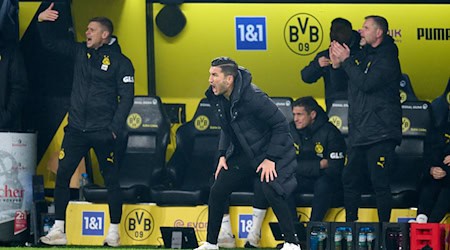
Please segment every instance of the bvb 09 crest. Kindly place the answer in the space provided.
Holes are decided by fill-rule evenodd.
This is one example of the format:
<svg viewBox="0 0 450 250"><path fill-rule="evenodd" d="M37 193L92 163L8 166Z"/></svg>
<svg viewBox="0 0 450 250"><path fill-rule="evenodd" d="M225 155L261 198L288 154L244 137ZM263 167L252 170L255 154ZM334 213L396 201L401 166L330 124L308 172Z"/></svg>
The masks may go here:
<svg viewBox="0 0 450 250"><path fill-rule="evenodd" d="M310 14L306 13L298 13L291 17L287 22L285 26L284 33L285 41L290 50L295 53L302 56L309 55L317 51L320 47L323 40L323 30L319 20Z"/></svg>
<svg viewBox="0 0 450 250"><path fill-rule="evenodd" d="M127 119L127 124L130 128L135 129L139 128L142 124L142 117L137 113L133 113L129 115Z"/></svg>
<svg viewBox="0 0 450 250"><path fill-rule="evenodd" d="M209 118L203 115L200 115L195 119L194 124L195 128L199 131L204 131L209 128L210 123Z"/></svg>

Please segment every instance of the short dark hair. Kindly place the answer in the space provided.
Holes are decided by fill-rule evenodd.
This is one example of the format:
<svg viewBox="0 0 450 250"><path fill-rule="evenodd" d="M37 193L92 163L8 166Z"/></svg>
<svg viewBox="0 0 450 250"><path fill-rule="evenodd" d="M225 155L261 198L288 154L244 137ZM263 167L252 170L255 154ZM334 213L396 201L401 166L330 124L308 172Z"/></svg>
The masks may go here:
<svg viewBox="0 0 450 250"><path fill-rule="evenodd" d="M350 44L352 33L352 25L347 19L341 18L336 18L331 22L330 37L331 41L336 41L342 44L344 43L348 45L349 44Z"/></svg>
<svg viewBox="0 0 450 250"><path fill-rule="evenodd" d="M211 62L211 66L214 67L220 67L225 76L230 75L231 75L234 77L236 77L238 72L238 64L232 59L228 57L225 57L221 56L223 57L218 57L212 60Z"/></svg>
<svg viewBox="0 0 450 250"><path fill-rule="evenodd" d="M372 19L378 27L382 30L384 35L387 35L389 29L388 28L388 21L383 17L375 15L365 16L365 20L370 19Z"/></svg>
<svg viewBox="0 0 450 250"><path fill-rule="evenodd" d="M316 111L317 113L324 110L322 108L312 96L304 96L306 97L301 97L295 100L292 105L292 108L297 107L304 107L305 110L309 115L312 111Z"/></svg>
<svg viewBox="0 0 450 250"><path fill-rule="evenodd" d="M113 29L113 24L111 20L109 18L100 16L101 17L95 17L89 20L89 24L91 22L97 22L101 24L110 34L110 36L112 36L114 28Z"/></svg>

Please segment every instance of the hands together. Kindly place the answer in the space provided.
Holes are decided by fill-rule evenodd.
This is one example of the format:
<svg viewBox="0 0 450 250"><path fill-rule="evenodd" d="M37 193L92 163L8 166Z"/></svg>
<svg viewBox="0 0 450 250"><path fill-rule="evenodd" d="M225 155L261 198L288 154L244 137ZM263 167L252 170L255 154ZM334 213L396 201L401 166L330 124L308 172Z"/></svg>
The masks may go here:
<svg viewBox="0 0 450 250"><path fill-rule="evenodd" d="M350 56L350 49L345 43L342 45L336 41L332 41L330 45L329 50L330 59L332 62L332 67L335 68L339 68L341 63Z"/></svg>

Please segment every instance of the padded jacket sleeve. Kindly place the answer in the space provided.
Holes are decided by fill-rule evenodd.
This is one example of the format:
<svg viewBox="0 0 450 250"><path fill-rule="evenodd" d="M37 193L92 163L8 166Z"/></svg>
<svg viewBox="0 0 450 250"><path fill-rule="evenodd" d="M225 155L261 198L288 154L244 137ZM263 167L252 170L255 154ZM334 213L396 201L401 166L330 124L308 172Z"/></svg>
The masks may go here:
<svg viewBox="0 0 450 250"><path fill-rule="evenodd" d="M110 127L111 130L117 135L123 128L130 110L133 104L134 92L134 70L133 66L131 62L128 58L124 57L124 59L121 63L117 74L116 75L116 79L119 102L112 121Z"/></svg>
<svg viewBox="0 0 450 250"><path fill-rule="evenodd" d="M23 106L27 92L28 86L25 67L22 55L18 49L19 48L14 48L10 55L11 56L10 60L11 62L8 68L8 72L5 72L9 81L7 84L9 84L8 102L5 109L3 110L0 109L0 127L3 128L9 127L14 122L12 122L20 111Z"/></svg>
<svg viewBox="0 0 450 250"><path fill-rule="evenodd" d="M302 80L306 83L314 83L324 75L324 68L320 67L318 60L320 57L324 56L329 57L323 52L317 54L313 60L305 67L301 70L301 76Z"/></svg>
<svg viewBox="0 0 450 250"><path fill-rule="evenodd" d="M76 54L78 47L83 45L72 40L66 39L56 36L52 30L52 28L56 28L55 23L53 22L47 22L37 22L38 32L42 42L42 44L47 50L73 58Z"/></svg>
<svg viewBox="0 0 450 250"><path fill-rule="evenodd" d="M286 144L289 143L293 148L292 140L289 133L289 126L287 121L284 115L278 108L275 104L267 95L262 92L256 92L253 98L252 104L253 109L252 113L256 114L258 121L265 122L269 128L271 132L271 136L269 144L267 148L266 155L266 159L276 161L284 156L285 152Z"/></svg>
<svg viewBox="0 0 450 250"><path fill-rule="evenodd" d="M327 144L328 146L326 150L326 155L323 157L328 160L328 167L324 170L326 174L333 178L337 179L341 179L341 173L344 166L345 161L346 147L345 141L343 137L338 130L330 127L330 130L327 137L328 141ZM332 126L334 125L329 124Z"/></svg>

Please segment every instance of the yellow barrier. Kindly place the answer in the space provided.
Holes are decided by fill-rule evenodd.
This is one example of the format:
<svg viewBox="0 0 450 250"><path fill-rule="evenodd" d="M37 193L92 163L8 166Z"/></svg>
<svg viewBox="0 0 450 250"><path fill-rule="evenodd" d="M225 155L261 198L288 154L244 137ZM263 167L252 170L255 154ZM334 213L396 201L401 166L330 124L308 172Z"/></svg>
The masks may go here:
<svg viewBox="0 0 450 250"><path fill-rule="evenodd" d="M207 218L207 206L185 207L161 207L154 204L124 204L123 209L122 220L120 225L121 245L145 245L162 246L163 242L159 228L162 226L175 227L193 227L196 232L197 239L200 243L206 240ZM70 202L67 211L66 231L69 245L101 245L109 227L109 217L108 206L105 204L96 204L85 202ZM230 216L233 232L236 237L237 247L243 247L248 230L251 224L252 207L248 206L230 207ZM262 233L261 247L266 248L274 248L279 242L274 240L268 223L277 221L271 209L269 209L263 224ZM394 209L391 218L391 223L403 219L416 217L416 210L412 209ZM325 218L327 222L339 221L341 222L345 220L345 212L343 208L335 208L329 210ZM360 221L366 222L374 222L377 218L377 214L376 209L360 209ZM298 207L297 212L301 217L301 221L308 221L311 209L309 208ZM448 216L444 221L448 222L450 218Z"/></svg>

